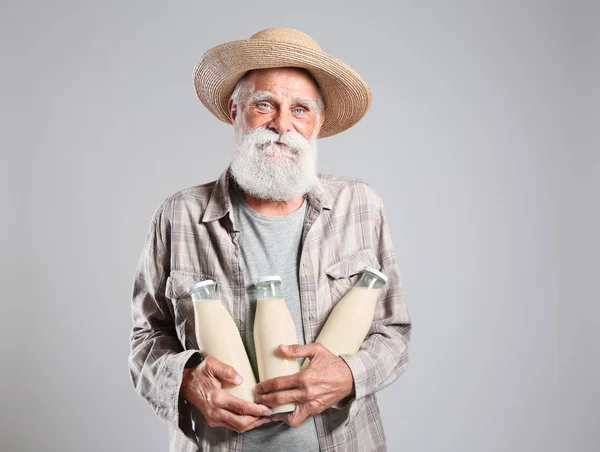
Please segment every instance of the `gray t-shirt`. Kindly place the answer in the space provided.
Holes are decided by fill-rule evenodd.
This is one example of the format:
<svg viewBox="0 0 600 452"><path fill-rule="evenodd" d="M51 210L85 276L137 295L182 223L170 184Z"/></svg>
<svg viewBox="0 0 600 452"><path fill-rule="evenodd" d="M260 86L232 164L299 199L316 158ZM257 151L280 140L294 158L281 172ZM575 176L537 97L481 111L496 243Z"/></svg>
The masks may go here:
<svg viewBox="0 0 600 452"><path fill-rule="evenodd" d="M279 275L282 279L282 293L295 324L299 344L305 343L302 325L298 272L302 231L307 205L306 199L300 209L285 216L265 216L255 211L247 204L234 182L230 191L236 228L240 231L239 241L246 289L247 314L245 343L249 358L258 381L258 373L253 333L253 328L256 305L254 282L261 276ZM247 452L318 452L319 446L314 419L310 417L297 428L292 428L283 422L273 422L244 433L242 439L242 451Z"/></svg>

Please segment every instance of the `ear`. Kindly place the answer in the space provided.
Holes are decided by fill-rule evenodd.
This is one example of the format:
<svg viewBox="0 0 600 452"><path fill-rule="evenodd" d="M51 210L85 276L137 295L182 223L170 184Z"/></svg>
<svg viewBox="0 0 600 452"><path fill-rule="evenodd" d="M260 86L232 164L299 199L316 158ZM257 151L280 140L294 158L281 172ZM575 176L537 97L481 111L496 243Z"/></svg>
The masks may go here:
<svg viewBox="0 0 600 452"><path fill-rule="evenodd" d="M238 104L234 103L233 99L228 100L228 111L232 122L235 122L237 116L238 110L237 105Z"/></svg>

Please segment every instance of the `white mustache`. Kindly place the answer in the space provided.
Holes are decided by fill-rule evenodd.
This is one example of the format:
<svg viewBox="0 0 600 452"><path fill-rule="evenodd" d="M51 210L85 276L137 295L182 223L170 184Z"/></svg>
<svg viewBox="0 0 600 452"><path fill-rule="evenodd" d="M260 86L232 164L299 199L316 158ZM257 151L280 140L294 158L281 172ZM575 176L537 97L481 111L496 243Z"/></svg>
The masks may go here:
<svg viewBox="0 0 600 452"><path fill-rule="evenodd" d="M252 130L251 132L257 149L258 149L269 155L284 155L295 156L302 152L307 151L310 147L310 143L299 132L288 132L281 135L272 130L264 128ZM285 148L275 145L280 144L285 145Z"/></svg>
<svg viewBox="0 0 600 452"><path fill-rule="evenodd" d="M285 156L296 159L298 155L298 151L289 147L289 146L282 147L271 144L261 148L262 154L268 156Z"/></svg>

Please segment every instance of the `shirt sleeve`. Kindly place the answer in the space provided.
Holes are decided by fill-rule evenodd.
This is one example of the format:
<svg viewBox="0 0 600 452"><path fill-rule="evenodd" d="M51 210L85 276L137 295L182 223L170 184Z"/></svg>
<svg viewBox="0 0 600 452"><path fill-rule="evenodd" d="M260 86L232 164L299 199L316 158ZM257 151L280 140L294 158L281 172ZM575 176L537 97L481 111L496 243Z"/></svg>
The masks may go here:
<svg viewBox="0 0 600 452"><path fill-rule="evenodd" d="M157 416L169 425L179 429L191 438L192 432L179 425L179 415L180 389L184 368L190 359L197 360L200 352L192 350L185 351L176 334L172 302L165 295L166 281L170 273L169 226L165 213L165 202L155 212L138 264L134 280L131 309L133 325L130 337L129 369L131 378L137 393L148 402Z"/></svg>
<svg viewBox="0 0 600 452"><path fill-rule="evenodd" d="M411 331L411 323L404 296L399 265L394 251L384 205L380 203L380 217L375 227L375 232L378 242L378 246L376 250L381 267L381 271L388 276L388 281L381 293L377 305L373 323L365 340L356 354L344 354L340 356L348 365L354 378L355 398L358 399L379 391L394 382L406 369L408 365L408 348Z"/></svg>

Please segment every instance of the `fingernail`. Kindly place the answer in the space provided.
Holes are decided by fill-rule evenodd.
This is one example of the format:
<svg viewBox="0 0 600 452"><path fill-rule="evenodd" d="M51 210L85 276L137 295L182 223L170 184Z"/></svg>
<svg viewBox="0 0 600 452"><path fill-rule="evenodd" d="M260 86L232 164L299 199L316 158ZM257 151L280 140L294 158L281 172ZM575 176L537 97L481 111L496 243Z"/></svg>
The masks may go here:
<svg viewBox="0 0 600 452"><path fill-rule="evenodd" d="M242 376L238 374L235 378L234 380L235 384L239 385L240 384L241 384L243 380Z"/></svg>
<svg viewBox="0 0 600 452"><path fill-rule="evenodd" d="M267 418L263 419L263 424L272 422L272 419L270 418Z"/></svg>
<svg viewBox="0 0 600 452"><path fill-rule="evenodd" d="M272 411L270 410L265 410L264 412L263 410L263 414L264 416L268 416L272 415Z"/></svg>
<svg viewBox="0 0 600 452"><path fill-rule="evenodd" d="M262 394L263 390L262 392L262 386L261 388L258 384L256 387L255 385L255 392L258 394Z"/></svg>
<svg viewBox="0 0 600 452"><path fill-rule="evenodd" d="M287 352L289 348L288 345L281 345L280 347L282 351Z"/></svg>

